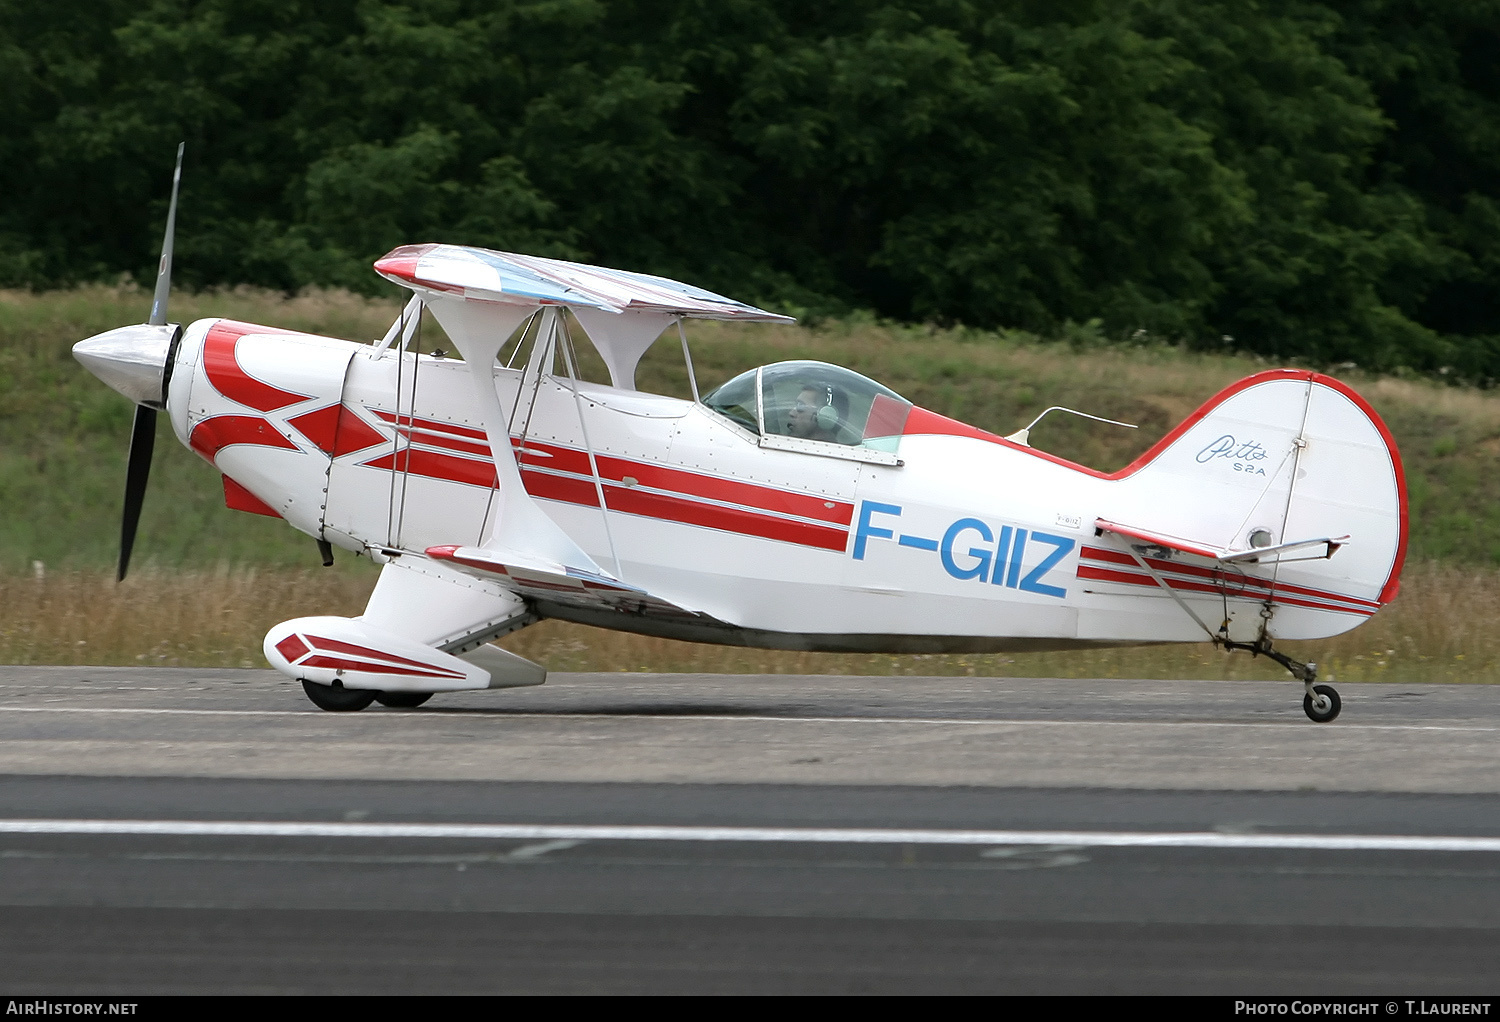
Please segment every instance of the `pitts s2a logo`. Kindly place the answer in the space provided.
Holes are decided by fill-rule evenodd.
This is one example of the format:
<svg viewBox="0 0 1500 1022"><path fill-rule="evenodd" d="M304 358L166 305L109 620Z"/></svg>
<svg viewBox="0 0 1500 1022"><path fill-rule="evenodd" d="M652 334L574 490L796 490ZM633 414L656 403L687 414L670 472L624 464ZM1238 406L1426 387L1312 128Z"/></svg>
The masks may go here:
<svg viewBox="0 0 1500 1022"><path fill-rule="evenodd" d="M1234 471L1263 476L1266 475L1264 468L1256 463L1266 460L1270 452L1256 441L1239 442L1234 436L1226 434L1213 441L1197 453L1196 460L1200 465L1228 458L1232 461Z"/></svg>
<svg viewBox="0 0 1500 1022"><path fill-rule="evenodd" d="M864 560L869 540L896 539L899 545L938 553L943 569L955 579L973 580L1058 598L1067 596L1064 587L1045 584L1043 580L1077 544L1073 539L1006 525L999 528L998 535L982 520L966 517L953 522L939 539L907 534L896 535L894 529L872 525L872 515L901 516L902 506L866 501L860 507L852 554L854 560ZM1041 560L1022 575L1029 544L1040 544L1047 549Z"/></svg>

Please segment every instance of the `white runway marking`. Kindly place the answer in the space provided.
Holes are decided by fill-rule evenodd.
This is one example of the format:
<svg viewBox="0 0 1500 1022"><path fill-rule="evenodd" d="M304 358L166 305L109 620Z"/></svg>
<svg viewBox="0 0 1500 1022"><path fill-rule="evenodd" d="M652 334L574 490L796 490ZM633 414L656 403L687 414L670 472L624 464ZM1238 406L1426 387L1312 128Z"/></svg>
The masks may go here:
<svg viewBox="0 0 1500 1022"><path fill-rule="evenodd" d="M452 824L408 824L390 823L41 819L0 819L0 834L35 835L137 835L160 836L477 839L547 842L546 851L562 850L568 842L607 841L758 842L840 844L915 844L920 845L1109 847L1341 851L1500 852L1500 837L1284 834L1228 834L1217 832L1153 832L1039 831L606 825Z"/></svg>
<svg viewBox="0 0 1500 1022"><path fill-rule="evenodd" d="M1278 722L1239 722L1175 720L1141 720L1125 721L1087 720L833 716L826 717L676 713L578 713L566 711L517 712L474 710L440 710L331 714L318 710L261 710L106 707L26 707L0 706L0 713L46 713L294 717L312 719L415 721L442 721L462 717L504 720L634 720L855 724L1015 726L1019 725L1141 727L1176 726L1242 728L1294 728L1302 730L1315 726L1306 721ZM1457 725L1422 725L1331 723L1328 730L1498 732L1500 727Z"/></svg>

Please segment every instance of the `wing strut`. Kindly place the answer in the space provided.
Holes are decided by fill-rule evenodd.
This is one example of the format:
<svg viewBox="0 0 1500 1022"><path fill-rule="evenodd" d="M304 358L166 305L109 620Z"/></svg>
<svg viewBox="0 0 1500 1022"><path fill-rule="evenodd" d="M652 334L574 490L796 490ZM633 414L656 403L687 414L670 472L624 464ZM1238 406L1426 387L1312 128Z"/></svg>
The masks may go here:
<svg viewBox="0 0 1500 1022"><path fill-rule="evenodd" d="M525 491L509 435L509 419L496 389L493 366L507 337L535 311L529 306L488 303L481 329L447 330L464 360L478 401L495 464L499 488L498 509L480 545L486 550L502 554L509 564L530 565L554 571L572 569L610 578L571 538L544 513ZM449 316L466 320L475 303L437 297L429 299L428 304L441 303Z"/></svg>
<svg viewBox="0 0 1500 1022"><path fill-rule="evenodd" d="M592 448L581 396L578 389L577 361L571 334L568 330L562 311L554 313L556 318L554 328L556 335L561 341L560 347L564 357L564 363L569 379L581 432L591 471L605 534L617 578L623 578L619 556L613 537L610 525L605 491L603 487L596 456Z"/></svg>

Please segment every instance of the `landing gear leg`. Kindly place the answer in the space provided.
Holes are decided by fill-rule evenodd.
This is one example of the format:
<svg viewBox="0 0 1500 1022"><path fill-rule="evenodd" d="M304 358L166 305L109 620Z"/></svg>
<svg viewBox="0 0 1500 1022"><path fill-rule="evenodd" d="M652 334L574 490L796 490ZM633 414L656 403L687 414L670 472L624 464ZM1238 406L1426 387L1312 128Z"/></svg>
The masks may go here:
<svg viewBox="0 0 1500 1022"><path fill-rule="evenodd" d="M1255 655L1264 655L1278 663L1289 671L1296 680L1303 682L1305 691L1303 703L1305 713L1313 722L1324 723L1333 721L1341 712L1341 700L1335 689L1328 685L1316 684L1317 665L1313 663L1304 663L1273 649L1269 638L1263 634L1253 643L1236 642L1222 637L1216 639L1216 643L1227 650L1243 650Z"/></svg>

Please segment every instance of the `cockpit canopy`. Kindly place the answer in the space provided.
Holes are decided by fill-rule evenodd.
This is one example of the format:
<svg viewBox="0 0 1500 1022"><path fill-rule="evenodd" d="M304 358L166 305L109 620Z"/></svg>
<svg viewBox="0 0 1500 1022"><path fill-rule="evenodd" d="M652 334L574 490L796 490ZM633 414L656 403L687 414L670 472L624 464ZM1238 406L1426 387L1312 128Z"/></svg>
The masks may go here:
<svg viewBox="0 0 1500 1022"><path fill-rule="evenodd" d="M790 361L772 364L740 374L702 398L704 404L734 422L765 437L781 436L799 440L894 452L912 404L883 385L848 369L817 361Z"/></svg>

